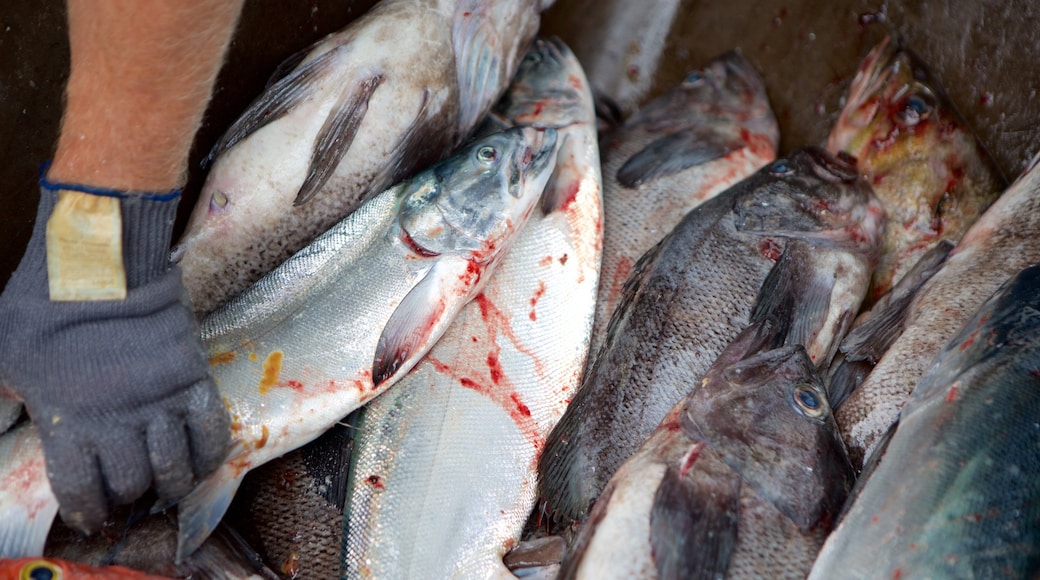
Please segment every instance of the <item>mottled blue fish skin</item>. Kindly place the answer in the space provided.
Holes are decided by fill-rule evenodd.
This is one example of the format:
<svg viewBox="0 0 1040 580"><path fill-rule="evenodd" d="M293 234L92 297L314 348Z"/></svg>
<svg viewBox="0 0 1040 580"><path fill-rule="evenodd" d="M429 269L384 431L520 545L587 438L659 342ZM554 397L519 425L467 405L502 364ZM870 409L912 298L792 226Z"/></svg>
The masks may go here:
<svg viewBox="0 0 1040 580"><path fill-rule="evenodd" d="M809 578L1018 578L1035 577L1040 570L1040 287L1040 266L1032 265L1007 281L943 349L904 407L895 431L876 466L853 497L846 515L826 545Z"/></svg>

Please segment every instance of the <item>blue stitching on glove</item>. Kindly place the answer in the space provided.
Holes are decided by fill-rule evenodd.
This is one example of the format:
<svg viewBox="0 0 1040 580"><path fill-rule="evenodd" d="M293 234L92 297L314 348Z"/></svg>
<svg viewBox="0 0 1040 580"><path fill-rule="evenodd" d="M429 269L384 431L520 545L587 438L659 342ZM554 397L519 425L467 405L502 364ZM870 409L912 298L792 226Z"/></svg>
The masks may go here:
<svg viewBox="0 0 1040 580"><path fill-rule="evenodd" d="M183 192L178 188L166 193L158 193L146 192L134 193L106 188L58 182L53 182L47 179L46 173L52 162L47 161L41 164L39 171L39 178L40 186L48 191L72 190L94 195L124 199L143 199L152 201L165 202L177 200Z"/></svg>

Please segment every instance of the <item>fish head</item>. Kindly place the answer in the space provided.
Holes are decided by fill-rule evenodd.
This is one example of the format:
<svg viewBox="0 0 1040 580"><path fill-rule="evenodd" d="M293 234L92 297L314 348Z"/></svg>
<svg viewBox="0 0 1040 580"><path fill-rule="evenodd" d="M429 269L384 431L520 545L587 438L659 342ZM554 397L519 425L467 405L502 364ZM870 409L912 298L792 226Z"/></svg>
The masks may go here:
<svg viewBox="0 0 1040 580"><path fill-rule="evenodd" d="M668 133L687 128L709 125L732 125L754 133L765 135L775 148L779 138L779 131L775 117L770 106L764 82L751 63L738 52L731 51L715 58L702 68L688 72L681 83L660 98L653 101L633 116L633 121L643 123L649 132Z"/></svg>
<svg viewBox="0 0 1040 580"><path fill-rule="evenodd" d="M451 158L436 165L413 179L403 199L398 219L403 235L419 254L429 256L450 253L467 254L469 259L485 262L501 254L504 241L525 222L534 207L555 167L557 132L553 129L519 127L490 135L472 143Z"/></svg>
<svg viewBox="0 0 1040 580"><path fill-rule="evenodd" d="M736 226L738 230L803 240L816 244L840 247L857 253L872 261L876 260L885 223L885 212L868 183L860 177L852 161L846 157L834 157L819 147L805 147L764 167L742 184L744 194L735 198Z"/></svg>
<svg viewBox="0 0 1040 580"><path fill-rule="evenodd" d="M590 122L594 121L585 74L573 53L559 38L537 38L521 61L515 78L495 109L497 114L509 120L515 125L561 128L580 120Z"/></svg>
<svg viewBox="0 0 1040 580"><path fill-rule="evenodd" d="M829 405L821 378L801 344L755 352L744 359L734 362L723 357L708 372L701 386L691 394L681 418L682 429L696 439L704 441L714 450L761 496L769 501L804 531L833 524L854 482L854 472Z"/></svg>
<svg viewBox="0 0 1040 580"><path fill-rule="evenodd" d="M49 579L54 580L77 579L145 580L156 577L121 566L93 567L85 564L54 558L31 557L33 558L16 558L0 560L0 577L25 580Z"/></svg>

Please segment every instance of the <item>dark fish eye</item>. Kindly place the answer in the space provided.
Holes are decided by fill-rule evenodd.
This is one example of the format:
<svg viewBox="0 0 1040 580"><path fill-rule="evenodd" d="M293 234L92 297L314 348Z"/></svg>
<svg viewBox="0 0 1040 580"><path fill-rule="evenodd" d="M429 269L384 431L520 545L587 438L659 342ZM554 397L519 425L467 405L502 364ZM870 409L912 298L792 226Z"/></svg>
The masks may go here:
<svg viewBox="0 0 1040 580"><path fill-rule="evenodd" d="M537 52L530 52L524 57L524 61L528 64L533 65L539 64L542 60L542 55Z"/></svg>
<svg viewBox="0 0 1040 580"><path fill-rule="evenodd" d="M822 400L815 390L811 386L805 385L797 385L794 390L794 401L802 413L808 417L813 418L818 418L822 416L824 412L824 404Z"/></svg>
<svg viewBox="0 0 1040 580"><path fill-rule="evenodd" d="M793 169L787 161L783 159L781 159L773 162L769 169L770 172L775 175L788 175L793 173Z"/></svg>
<svg viewBox="0 0 1040 580"><path fill-rule="evenodd" d="M704 74L700 71L693 71L688 74L684 79L684 83L689 85L693 85L698 83L704 79Z"/></svg>
<svg viewBox="0 0 1040 580"><path fill-rule="evenodd" d="M497 160L498 154L496 148L489 146L484 146L479 148L476 154L478 160L485 165L491 165Z"/></svg>
<svg viewBox="0 0 1040 580"><path fill-rule="evenodd" d="M62 576L61 570L55 565L49 562L40 560L27 563L21 570L19 577L20 580L60 580Z"/></svg>
<svg viewBox="0 0 1040 580"><path fill-rule="evenodd" d="M927 99L918 94L913 94L906 99L898 113L898 121L905 126L913 126L928 118L934 107Z"/></svg>

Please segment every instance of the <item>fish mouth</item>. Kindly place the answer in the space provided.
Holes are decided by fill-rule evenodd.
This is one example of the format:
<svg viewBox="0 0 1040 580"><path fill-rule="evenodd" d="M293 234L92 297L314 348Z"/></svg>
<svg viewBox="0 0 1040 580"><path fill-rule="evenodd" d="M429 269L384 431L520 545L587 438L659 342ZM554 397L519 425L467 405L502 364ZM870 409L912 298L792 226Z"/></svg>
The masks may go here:
<svg viewBox="0 0 1040 580"><path fill-rule="evenodd" d="M557 129L551 128L525 127L522 132L524 139L529 145L522 149L517 162L517 168L523 172L539 172L545 169L554 157L558 136Z"/></svg>
<svg viewBox="0 0 1040 580"><path fill-rule="evenodd" d="M850 155L833 156L824 149L817 147L807 147L803 149L811 162L814 173L822 179L833 182L852 183L858 178L858 171L854 164L855 158Z"/></svg>

